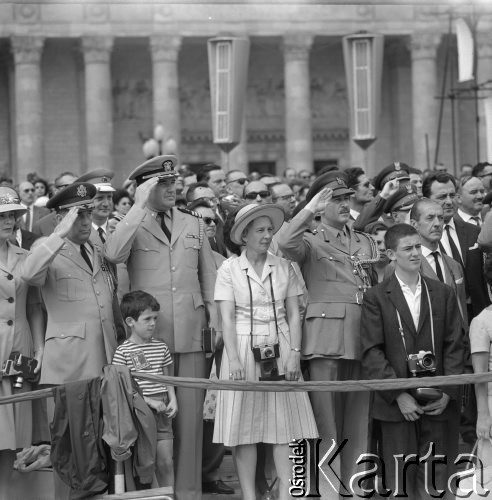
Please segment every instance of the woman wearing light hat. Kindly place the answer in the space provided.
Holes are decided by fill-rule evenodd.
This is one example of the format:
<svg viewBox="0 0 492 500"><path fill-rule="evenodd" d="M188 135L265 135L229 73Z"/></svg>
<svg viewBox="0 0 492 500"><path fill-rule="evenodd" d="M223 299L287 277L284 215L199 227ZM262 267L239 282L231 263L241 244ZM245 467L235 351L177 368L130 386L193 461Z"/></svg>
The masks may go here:
<svg viewBox="0 0 492 500"><path fill-rule="evenodd" d="M8 187L0 187L0 370L14 351L28 357L35 356L40 363L42 357L44 330L41 322L40 305L41 300L37 290L29 287L20 277L20 270L28 252L12 243L16 220L26 212L15 190ZM17 404L0 405L0 498L8 498L7 491L16 449L31 446L32 426L31 402L22 402ZM24 381L21 388L15 388L16 376L0 375L0 396L7 396L13 393L29 390L30 386L28 382Z"/></svg>
<svg viewBox="0 0 492 500"><path fill-rule="evenodd" d="M238 210L229 238L243 248L241 255L232 257L224 262L218 272L215 290L215 300L220 304L225 348L221 369L221 379L257 381L261 378L268 380L297 380L301 379L300 362L301 330L297 297L303 293L292 268L287 261L268 252L272 237L280 228L285 218L281 208L271 204L263 205L250 204ZM280 482L279 500L289 499L289 481L292 471L288 443L294 439L315 438L318 434L308 395L304 392L279 392L219 391L214 432L214 442L220 442L232 447L244 500L255 500L256 443L269 443L273 445L274 460Z"/></svg>

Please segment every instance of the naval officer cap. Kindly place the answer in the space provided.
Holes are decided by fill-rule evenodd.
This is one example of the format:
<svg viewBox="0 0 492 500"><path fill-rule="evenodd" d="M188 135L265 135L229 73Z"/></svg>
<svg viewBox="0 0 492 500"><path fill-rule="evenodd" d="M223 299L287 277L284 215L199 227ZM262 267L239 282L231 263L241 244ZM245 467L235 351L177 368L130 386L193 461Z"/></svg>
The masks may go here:
<svg viewBox="0 0 492 500"><path fill-rule="evenodd" d="M374 179L373 186L379 191L381 191L384 185L388 182L392 180L397 179L400 181L409 181L409 172L410 168L407 164L399 162L393 162L392 164L384 168Z"/></svg>
<svg viewBox="0 0 492 500"><path fill-rule="evenodd" d="M135 180L138 186L152 177L159 177L159 181L163 181L169 179L175 179L178 175L176 168L178 160L175 155L161 155L150 159L135 168L130 174L128 178L130 180Z"/></svg>
<svg viewBox="0 0 492 500"><path fill-rule="evenodd" d="M58 191L53 197L49 199L46 205L46 208L58 210L68 209L72 207L79 207L80 210L88 210L93 208L93 199L97 193L97 189L95 185L87 182L76 182Z"/></svg>
<svg viewBox="0 0 492 500"><path fill-rule="evenodd" d="M385 204L384 209L384 213L389 213L393 211L406 210L410 210L418 199L420 198L418 194L415 185L407 184L402 186L392 195L388 198Z"/></svg>
<svg viewBox="0 0 492 500"><path fill-rule="evenodd" d="M316 194L324 188L327 187L333 190L333 194L332 197L336 197L348 194L352 195L356 192L352 189L347 187L345 174L339 171L331 171L317 177L311 186L306 196L306 200L309 202Z"/></svg>
<svg viewBox="0 0 492 500"><path fill-rule="evenodd" d="M111 186L111 181L114 176L114 172L109 170L103 169L97 169L88 172L79 177L76 182L88 182L96 186L97 192L106 193L111 193L117 191Z"/></svg>

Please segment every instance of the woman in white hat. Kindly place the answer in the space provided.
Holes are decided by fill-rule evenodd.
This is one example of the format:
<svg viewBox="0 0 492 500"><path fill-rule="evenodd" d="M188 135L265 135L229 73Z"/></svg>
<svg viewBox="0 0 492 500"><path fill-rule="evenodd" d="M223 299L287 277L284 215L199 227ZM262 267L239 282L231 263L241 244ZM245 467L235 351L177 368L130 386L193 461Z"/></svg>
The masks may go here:
<svg viewBox="0 0 492 500"><path fill-rule="evenodd" d="M41 301L39 293L36 288L30 288L20 277L20 270L28 252L12 243L16 220L26 212L25 208L21 205L16 191L8 187L0 187L0 370L15 351L26 357L36 357L39 363L36 371L38 371L43 352L44 335L40 305ZM7 490L16 450L31 445L32 427L32 414L30 401L14 404L0 405L0 498L8 498ZM30 389L30 382L24 381L21 388L14 387L14 382L19 382L16 376L7 376L3 372L0 383L0 396L7 396L17 392L22 392Z"/></svg>
<svg viewBox="0 0 492 500"><path fill-rule="evenodd" d="M243 247L241 255L232 257L225 261L218 271L214 298L220 304L225 348L221 369L221 379L257 381L261 378L269 380L297 380L301 379L300 362L301 332L298 303L302 290L292 269L287 261L268 252L272 237L284 221L284 214L281 208L271 204L263 205L250 204L238 210L229 238ZM289 499L289 481L292 471L288 443L294 439L315 438L318 434L308 395L304 392L277 392L219 391L218 395L214 433L214 442L220 442L232 447L244 500L255 500L256 443L269 443L273 445L273 456L279 479L279 499Z"/></svg>

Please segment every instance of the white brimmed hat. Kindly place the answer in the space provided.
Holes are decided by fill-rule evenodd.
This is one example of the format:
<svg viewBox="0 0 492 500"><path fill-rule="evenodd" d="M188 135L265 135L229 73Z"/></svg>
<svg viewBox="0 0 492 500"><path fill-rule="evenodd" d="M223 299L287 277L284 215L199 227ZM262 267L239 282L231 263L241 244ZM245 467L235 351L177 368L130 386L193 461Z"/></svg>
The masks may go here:
<svg viewBox="0 0 492 500"><path fill-rule="evenodd" d="M285 219L284 211L279 206L272 204L265 204L261 205L255 204L248 204L239 210L236 215L235 220L230 232L230 238L232 242L241 245L243 244L242 237L242 233L249 223L259 217L268 217L271 221L273 225L273 230L274 234L280 229Z"/></svg>
<svg viewBox="0 0 492 500"><path fill-rule="evenodd" d="M117 191L111 186L111 181L114 176L114 172L109 170L103 169L96 169L98 170L93 170L84 174L77 179L76 182L88 182L92 184L97 188L97 192L106 193L111 193Z"/></svg>
<svg viewBox="0 0 492 500"><path fill-rule="evenodd" d="M0 213L3 213L13 211L17 212L16 217L23 215L28 211L24 206L20 204L20 199L18 194L13 188L2 186L0 189Z"/></svg>

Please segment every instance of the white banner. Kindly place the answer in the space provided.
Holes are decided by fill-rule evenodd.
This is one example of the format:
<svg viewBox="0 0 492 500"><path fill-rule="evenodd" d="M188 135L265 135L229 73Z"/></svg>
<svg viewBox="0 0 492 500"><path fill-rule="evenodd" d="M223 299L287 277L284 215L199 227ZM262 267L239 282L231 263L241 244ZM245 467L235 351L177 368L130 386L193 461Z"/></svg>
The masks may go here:
<svg viewBox="0 0 492 500"><path fill-rule="evenodd" d="M465 19L462 18L455 20L455 26L457 38L458 60L458 82L465 82L474 79L474 44L473 33Z"/></svg>

